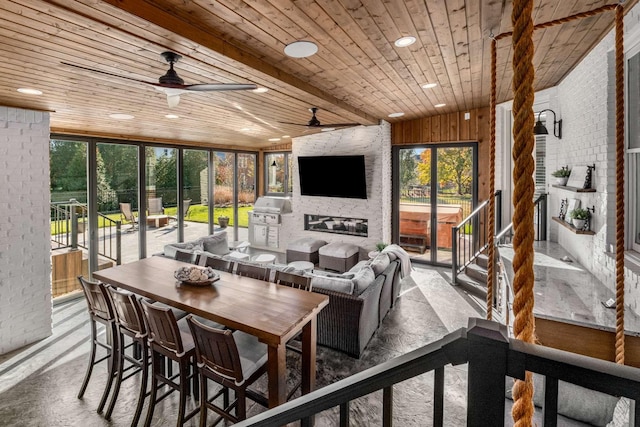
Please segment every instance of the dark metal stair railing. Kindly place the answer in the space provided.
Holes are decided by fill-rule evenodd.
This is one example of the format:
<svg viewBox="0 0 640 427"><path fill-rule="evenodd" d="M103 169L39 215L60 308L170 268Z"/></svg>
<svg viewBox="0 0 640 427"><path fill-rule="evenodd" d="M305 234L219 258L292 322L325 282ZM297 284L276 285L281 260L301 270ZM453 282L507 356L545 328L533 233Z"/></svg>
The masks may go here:
<svg viewBox="0 0 640 427"><path fill-rule="evenodd" d="M472 213L470 214L457 225L452 228L452 283L456 284L457 276L482 253L488 248L488 233L497 231L501 229L502 191L498 190L494 193L495 203L495 231L488 230L489 200L486 200L476 207Z"/></svg>
<svg viewBox="0 0 640 427"><path fill-rule="evenodd" d="M488 200L483 202L466 218L459 224L452 228L452 283L456 283L458 275L480 255L485 252L488 247ZM547 219L547 194L542 192L534 201L535 241L546 241ZM512 223L503 229L501 216L502 204L501 189L495 192L496 236L494 240L497 245L500 238L503 245L506 238L510 242Z"/></svg>
<svg viewBox="0 0 640 427"><path fill-rule="evenodd" d="M557 381L562 381L615 396L622 396L637 401L640 397L640 369L630 367L508 338L506 325L472 317L467 328L462 328L428 345L358 373L236 424L237 427L247 427L280 426L300 420L303 426L312 424L313 417L319 413L335 407L340 407L340 427L349 426L349 408L351 401L383 389L383 407L381 420L368 419L368 425L379 425L389 427L393 426L393 390L396 385L408 379L433 371L434 375L433 417L431 425L439 427L444 424L444 378L446 365L468 364L467 427L505 426L505 381L507 377L523 379L526 371L542 374L547 387L543 388L545 406L543 410L544 426L557 426L558 392ZM635 404L634 426L640 426L640 405ZM426 413L423 424L428 425Z"/></svg>
<svg viewBox="0 0 640 427"><path fill-rule="evenodd" d="M75 249L79 248L88 249L87 232L88 218L87 205L72 199L67 202L58 202L50 204L50 215L52 227L51 239L54 244L54 249L70 248ZM121 264L121 221L114 220L98 211L98 220L103 224L98 229L98 255L116 262L117 266Z"/></svg>

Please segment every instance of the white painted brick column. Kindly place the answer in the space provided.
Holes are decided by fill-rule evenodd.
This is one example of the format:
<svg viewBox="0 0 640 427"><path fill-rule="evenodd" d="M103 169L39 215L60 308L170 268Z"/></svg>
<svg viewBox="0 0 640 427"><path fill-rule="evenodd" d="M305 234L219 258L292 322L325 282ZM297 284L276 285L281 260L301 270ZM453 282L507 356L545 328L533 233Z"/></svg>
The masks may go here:
<svg viewBox="0 0 640 427"><path fill-rule="evenodd" d="M52 330L51 319L52 306L51 293L50 230L49 207L50 203L49 152L49 114L40 112L0 106L0 355L51 335Z"/></svg>

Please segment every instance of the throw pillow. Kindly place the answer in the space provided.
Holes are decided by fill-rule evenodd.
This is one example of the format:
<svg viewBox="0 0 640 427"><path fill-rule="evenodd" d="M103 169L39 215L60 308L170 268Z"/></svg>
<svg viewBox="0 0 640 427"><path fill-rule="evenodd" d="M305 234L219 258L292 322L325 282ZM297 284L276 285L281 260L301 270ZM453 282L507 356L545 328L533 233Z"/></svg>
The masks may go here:
<svg viewBox="0 0 640 427"><path fill-rule="evenodd" d="M201 238L200 241L201 241L205 251L214 254L220 255L224 255L230 253L227 240L227 236L226 232L222 232L214 235Z"/></svg>
<svg viewBox="0 0 640 427"><path fill-rule="evenodd" d="M371 267L375 274L376 277L383 272L387 268L390 263L390 259L388 254L384 253L380 253L373 259L371 263Z"/></svg>
<svg viewBox="0 0 640 427"><path fill-rule="evenodd" d="M625 397L621 397L617 403L614 410L613 415L613 419L605 427L630 427L630 415L635 412L633 401L630 399Z"/></svg>
<svg viewBox="0 0 640 427"><path fill-rule="evenodd" d="M360 261L355 265L347 272L352 273L354 273L358 271L367 265L370 265L371 261L372 260L363 260L361 261Z"/></svg>

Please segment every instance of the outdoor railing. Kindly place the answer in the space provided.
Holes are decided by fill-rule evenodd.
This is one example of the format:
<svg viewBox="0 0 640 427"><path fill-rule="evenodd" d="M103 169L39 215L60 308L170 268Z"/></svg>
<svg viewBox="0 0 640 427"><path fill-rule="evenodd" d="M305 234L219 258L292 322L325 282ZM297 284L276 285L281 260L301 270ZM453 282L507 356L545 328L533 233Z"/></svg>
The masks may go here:
<svg viewBox="0 0 640 427"><path fill-rule="evenodd" d="M380 419L376 419L375 412L367 412L367 425L381 425L387 427L393 426L394 389L411 386L398 383L433 371L433 396L423 396L424 403L432 402L432 413L416 414L422 425L444 426L445 416L445 369L447 365L467 364L467 426L478 427L513 425L508 414L505 418L505 385L507 377L524 379L526 371L537 373L544 378L543 392L544 397L543 420L545 426L557 426L559 402L571 396L558 396L558 382L562 381L614 396L622 396L637 402L640 397L640 370L630 367L508 338L506 326L486 320L471 318L468 326L449 334L437 341L334 383L236 424L237 427L258 426L280 426L300 420L303 426L311 425L313 416L329 409L339 408L339 426L346 427L350 425L350 402L382 389L382 413ZM640 425L640 408L635 404L635 427Z"/></svg>
<svg viewBox="0 0 640 427"><path fill-rule="evenodd" d="M50 204L51 222L51 239L53 243L53 249L71 248L76 249L80 248L88 249L88 223L87 206L72 199L66 202L59 202ZM98 212L98 246L97 250L99 255L116 262L117 266L121 264L121 221L114 220Z"/></svg>
<svg viewBox="0 0 640 427"><path fill-rule="evenodd" d="M488 200L482 203L466 218L452 230L452 282L456 283L458 275L481 254L485 252L488 247ZM543 192L534 201L534 223L535 241L546 241L547 217L547 195ZM513 236L512 223L501 230L501 190L495 192L496 201L495 206L496 220L496 237L494 241L498 244L505 244L510 243Z"/></svg>
<svg viewBox="0 0 640 427"><path fill-rule="evenodd" d="M484 201L479 205L464 219L456 226L452 228L452 280L455 284L458 274L461 272L481 254L485 251L488 246L488 239L489 233L494 233L501 228L502 192L499 190L494 193L495 203L495 230L488 230L489 200Z"/></svg>

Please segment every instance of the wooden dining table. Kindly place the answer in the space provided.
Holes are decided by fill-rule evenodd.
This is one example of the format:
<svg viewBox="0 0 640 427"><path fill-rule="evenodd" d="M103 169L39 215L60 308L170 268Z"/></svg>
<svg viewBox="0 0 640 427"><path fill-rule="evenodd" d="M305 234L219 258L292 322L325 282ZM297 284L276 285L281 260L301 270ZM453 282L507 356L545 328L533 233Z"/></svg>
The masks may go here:
<svg viewBox="0 0 640 427"><path fill-rule="evenodd" d="M163 257L155 256L148 258L98 271L92 274L94 278L111 285L169 305L255 336L268 346L268 396L269 408L285 403L287 397L286 382L286 343L302 330L302 391L303 395L314 390L316 376L316 320L318 313L330 302L326 295L301 290L268 282L219 271L220 279L207 286L199 286L180 283L174 277L174 271L181 267L194 265Z"/></svg>

